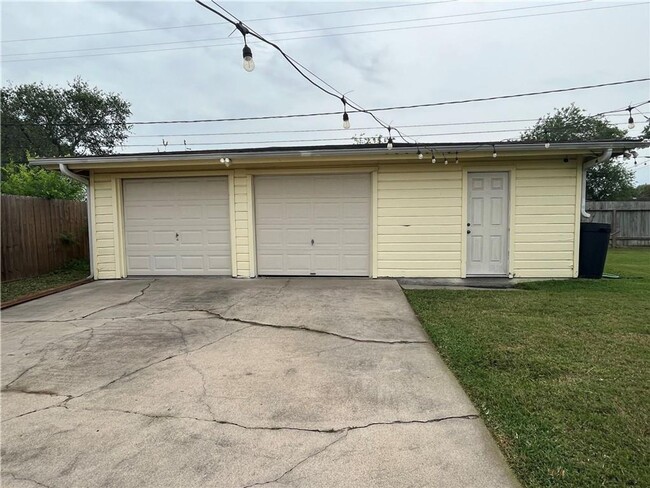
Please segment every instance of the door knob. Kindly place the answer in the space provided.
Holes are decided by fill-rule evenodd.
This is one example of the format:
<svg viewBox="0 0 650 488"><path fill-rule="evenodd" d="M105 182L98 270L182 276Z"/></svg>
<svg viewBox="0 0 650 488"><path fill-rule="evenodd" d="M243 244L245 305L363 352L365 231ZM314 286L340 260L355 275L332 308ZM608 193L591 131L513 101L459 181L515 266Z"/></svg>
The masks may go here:
<svg viewBox="0 0 650 488"><path fill-rule="evenodd" d="M311 243L312 247L314 245L314 241L312 238Z"/></svg>

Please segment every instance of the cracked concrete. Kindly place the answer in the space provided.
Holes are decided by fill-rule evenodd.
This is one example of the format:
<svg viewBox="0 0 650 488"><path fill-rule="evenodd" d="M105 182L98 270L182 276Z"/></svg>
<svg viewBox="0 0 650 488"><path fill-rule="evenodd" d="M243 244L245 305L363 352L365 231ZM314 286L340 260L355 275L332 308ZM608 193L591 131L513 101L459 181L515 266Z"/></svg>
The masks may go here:
<svg viewBox="0 0 650 488"><path fill-rule="evenodd" d="M227 486L237 487L270 486L400 486L499 487L518 486L471 403L432 347L394 280L288 279L161 278L92 283L3 311L2 337L2 486Z"/></svg>

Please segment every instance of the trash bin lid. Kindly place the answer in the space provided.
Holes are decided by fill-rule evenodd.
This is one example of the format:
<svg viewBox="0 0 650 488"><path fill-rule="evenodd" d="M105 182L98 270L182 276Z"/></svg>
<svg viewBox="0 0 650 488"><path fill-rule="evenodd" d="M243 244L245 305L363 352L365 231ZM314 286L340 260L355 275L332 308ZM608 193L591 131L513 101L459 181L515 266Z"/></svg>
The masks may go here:
<svg viewBox="0 0 650 488"><path fill-rule="evenodd" d="M581 225L581 232L611 232L611 224L607 223L583 222Z"/></svg>

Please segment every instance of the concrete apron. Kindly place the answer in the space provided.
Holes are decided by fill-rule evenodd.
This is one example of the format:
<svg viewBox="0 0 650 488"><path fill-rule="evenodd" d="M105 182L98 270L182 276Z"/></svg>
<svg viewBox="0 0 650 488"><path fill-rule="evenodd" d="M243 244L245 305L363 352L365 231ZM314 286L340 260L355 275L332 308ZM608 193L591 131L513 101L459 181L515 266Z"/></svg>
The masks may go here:
<svg viewBox="0 0 650 488"><path fill-rule="evenodd" d="M5 310L2 319L2 478L3 486L89 487L218 486L396 487L403 486L487 487L518 486L475 409L428 340L395 280L163 278L97 282Z"/></svg>

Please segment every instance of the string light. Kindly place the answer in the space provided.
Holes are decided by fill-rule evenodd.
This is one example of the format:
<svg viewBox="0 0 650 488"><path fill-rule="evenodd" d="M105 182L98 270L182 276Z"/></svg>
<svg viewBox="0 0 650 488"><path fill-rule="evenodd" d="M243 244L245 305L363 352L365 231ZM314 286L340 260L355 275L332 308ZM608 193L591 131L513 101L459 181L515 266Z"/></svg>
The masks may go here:
<svg viewBox="0 0 650 488"><path fill-rule="evenodd" d="M432 156L431 160L432 164L436 164L436 160L435 153L432 149Z"/></svg>
<svg viewBox="0 0 650 488"><path fill-rule="evenodd" d="M494 144L492 145L493 151L492 157L494 158L497 158L497 154L496 149Z"/></svg>
<svg viewBox="0 0 650 488"><path fill-rule="evenodd" d="M459 162L458 150L457 152L456 150L455 164L458 164Z"/></svg>
<svg viewBox="0 0 650 488"><path fill-rule="evenodd" d="M549 149L550 147L550 143L547 130L546 132L545 130L545 143L544 145L546 149Z"/></svg>
<svg viewBox="0 0 650 488"><path fill-rule="evenodd" d="M391 131L392 129L389 125L388 129L389 137L388 136L387 146L386 146L388 150L392 150L393 148L393 140L391 135Z"/></svg>
<svg viewBox="0 0 650 488"><path fill-rule="evenodd" d="M627 110L628 110L629 114L628 123L628 127L629 129L633 129L635 126L635 124L632 115L632 108L630 105Z"/></svg>
<svg viewBox="0 0 650 488"><path fill-rule="evenodd" d="M448 165L448 159L446 153L444 153L445 158L444 160L444 164L447 165Z"/></svg>
<svg viewBox="0 0 650 488"><path fill-rule="evenodd" d="M345 97L341 97L341 100L343 104L343 128L345 129L349 129L351 125L349 120L349 116L347 112L347 103L345 99Z"/></svg>
<svg viewBox="0 0 650 488"><path fill-rule="evenodd" d="M424 156L420 149L418 147L417 152L417 156L419 160L422 160Z"/></svg>

